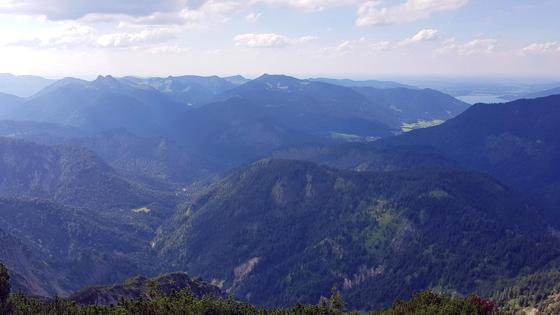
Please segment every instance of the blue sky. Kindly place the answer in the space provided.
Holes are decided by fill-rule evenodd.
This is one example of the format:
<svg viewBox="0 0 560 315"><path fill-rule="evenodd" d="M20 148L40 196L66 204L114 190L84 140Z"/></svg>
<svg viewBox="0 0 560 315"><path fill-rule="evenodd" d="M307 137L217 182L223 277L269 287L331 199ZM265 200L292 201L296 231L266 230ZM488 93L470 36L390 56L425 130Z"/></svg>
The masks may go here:
<svg viewBox="0 0 560 315"><path fill-rule="evenodd" d="M325 75L343 77L376 78L406 76L560 77L560 1L552 0L191 0L0 0L0 71L21 74L36 74L54 77L67 76L91 77L98 74L158 76L186 74L217 75L241 74L254 76L264 73L283 73L301 76Z"/></svg>

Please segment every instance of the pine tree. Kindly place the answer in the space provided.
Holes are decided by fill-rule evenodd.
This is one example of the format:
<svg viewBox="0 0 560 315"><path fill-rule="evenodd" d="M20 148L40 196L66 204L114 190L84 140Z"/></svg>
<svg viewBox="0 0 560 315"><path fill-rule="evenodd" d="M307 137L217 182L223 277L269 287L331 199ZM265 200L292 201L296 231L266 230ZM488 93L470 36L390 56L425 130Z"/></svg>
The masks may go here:
<svg viewBox="0 0 560 315"><path fill-rule="evenodd" d="M333 287L331 291L330 303L332 308L337 311L341 311L340 312L344 311L344 302L342 297L336 288L337 287Z"/></svg>

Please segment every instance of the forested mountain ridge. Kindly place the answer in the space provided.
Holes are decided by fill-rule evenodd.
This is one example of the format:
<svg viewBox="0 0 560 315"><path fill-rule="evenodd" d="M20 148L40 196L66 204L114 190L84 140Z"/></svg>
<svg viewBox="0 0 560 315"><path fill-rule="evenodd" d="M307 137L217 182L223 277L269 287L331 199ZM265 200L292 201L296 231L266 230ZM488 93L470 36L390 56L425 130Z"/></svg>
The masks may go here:
<svg viewBox="0 0 560 315"><path fill-rule="evenodd" d="M460 163L465 167L489 173L515 188L540 195L551 205L558 204L560 196L560 169L557 162L560 158L560 126L557 122L560 118L560 95L531 99L524 99L502 104L477 104L455 118L439 126L431 128L419 130L381 141L380 144L403 145L417 145L432 146L445 156Z"/></svg>
<svg viewBox="0 0 560 315"><path fill-rule="evenodd" d="M374 104L380 107L384 107L392 111L400 127L419 122L434 123L439 123L452 118L460 114L467 109L469 105L451 96L435 90L429 89L414 89L404 88L378 89L370 87L355 87L353 89L370 100Z"/></svg>
<svg viewBox="0 0 560 315"><path fill-rule="evenodd" d="M198 180L202 180L215 175L225 167L222 161L184 146L180 142L164 137L140 137L124 129L118 129L102 132L91 136L69 139L64 143L82 146L94 152L114 168L132 176L141 176L154 179L166 183L188 184Z"/></svg>
<svg viewBox="0 0 560 315"><path fill-rule="evenodd" d="M547 226L539 217L539 210L514 192L486 176L474 173L451 171L427 171L392 173L348 172L317 166L311 163L279 160L264 160L224 180L179 213L161 230L155 246L170 266L185 269L222 284L232 293L254 303L269 305L287 305L313 302L330 290L333 284L341 290L352 308L366 309L377 308L398 297L410 296L413 292L431 287L462 293L490 290L496 280L555 266L560 259L560 242L545 231L535 234L534 225Z"/></svg>
<svg viewBox="0 0 560 315"><path fill-rule="evenodd" d="M346 143L334 145L308 145L294 146L277 150L272 153L271 157L279 159L300 160L309 161L339 169L361 171L404 171L409 170L442 168L457 169L461 168L459 163L445 156L434 148L429 146L413 145L408 146L402 145L401 146L372 144L366 143Z"/></svg>
<svg viewBox="0 0 560 315"><path fill-rule="evenodd" d="M291 77L279 75L264 75L256 79L224 93L225 97L239 97L258 101L269 106L298 106L304 109L316 107L326 113L335 112L366 119L379 121L393 128L400 129L403 123L414 123L420 121L445 120L455 116L467 108L467 104L441 92L427 89L420 90L402 87L386 88L378 88L367 86L342 86L323 81L307 80L301 80Z"/></svg>
<svg viewBox="0 0 560 315"><path fill-rule="evenodd" d="M173 204L175 197L170 192L152 190L147 186L131 181L121 176L91 151L75 146L64 145L51 147L37 144L27 141L0 137L0 196L22 196L48 198L61 203L94 209L98 211L107 211L113 209L131 209L153 203L159 203L165 205Z"/></svg>
<svg viewBox="0 0 560 315"><path fill-rule="evenodd" d="M116 128L125 128L140 135L168 135L170 131L168 125L182 109L183 105L176 103L160 92L152 88L138 87L124 83L110 76L100 76L92 82L76 79L68 78L58 81L44 89L27 100L14 110L6 114L5 118L17 120L31 120L61 124L79 128L89 131L101 131Z"/></svg>
<svg viewBox="0 0 560 315"><path fill-rule="evenodd" d="M1 258L16 274L14 280L17 288L29 293L45 296L59 295L64 296L85 286L119 281L136 274L152 274L155 270L155 265L145 263L151 261L149 251L152 234L151 229L140 221L129 221L124 217L107 216L85 209L70 207L39 199L7 198L0 198L0 229L6 233L11 241L2 244L5 251Z"/></svg>
<svg viewBox="0 0 560 315"><path fill-rule="evenodd" d="M55 294L62 294L67 292L66 282L63 275L47 264L28 246L14 236L0 228L0 241L2 245L0 248L0 261L4 264L10 267L11 281L14 291L19 290L33 295L42 296L49 296Z"/></svg>
<svg viewBox="0 0 560 315"><path fill-rule="evenodd" d="M49 145L63 144L64 143L71 139L80 138L88 136L88 133L80 129L76 128L49 123L32 121L0 120L0 137L22 139L40 144Z"/></svg>
<svg viewBox="0 0 560 315"><path fill-rule="evenodd" d="M488 173L509 186L525 193L534 194L535 198L549 205L554 209L560 200L560 170L557 163L560 158L560 128L557 122L560 118L560 96L550 96L543 98L518 100L513 102L498 104L480 104L474 105L461 114L438 126L416 130L392 137L388 137L372 143L364 144L322 145L294 147L276 151L271 155L282 158L308 160L338 168L360 170L407 170L430 167L462 168Z"/></svg>
<svg viewBox="0 0 560 315"><path fill-rule="evenodd" d="M282 147L313 143L367 142L398 133L404 122L416 122L425 118L424 110L431 112L429 103L434 102L433 108L445 107L445 102L455 103L460 102L448 96L439 99L431 97L427 91L402 89L415 95L401 100L391 92L387 95L373 95L365 96L348 87L278 75L264 75L256 79L247 81L238 78L232 83L223 78L190 76L144 79L129 77L118 79L111 76L99 76L94 82L70 78L58 81L16 106L8 106L7 102L0 104L0 113L4 119L37 121L62 125L57 132L52 127L49 132L64 136L68 134L62 128L73 127L83 134L78 137L92 136L123 129L140 138L146 139L146 146L153 139L165 139L176 144L182 151L176 158L206 170L198 174L194 169L178 169L178 173L184 172L185 181L196 179L257 160ZM26 134L29 130L24 128L7 135L41 141L47 140ZM445 117L429 114L430 118L444 119L458 113L454 110L449 110ZM418 108L404 118L399 108ZM131 163L141 162L132 157ZM158 175L170 171L160 170ZM102 150L119 150L113 147ZM186 103L198 104L189 107ZM211 165L205 165L206 161L211 161Z"/></svg>

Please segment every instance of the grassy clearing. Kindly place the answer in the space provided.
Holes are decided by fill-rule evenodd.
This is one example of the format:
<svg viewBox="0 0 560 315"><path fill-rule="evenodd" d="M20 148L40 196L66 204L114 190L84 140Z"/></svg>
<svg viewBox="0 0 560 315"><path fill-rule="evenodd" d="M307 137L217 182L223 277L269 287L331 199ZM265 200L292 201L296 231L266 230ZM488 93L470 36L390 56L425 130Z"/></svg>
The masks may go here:
<svg viewBox="0 0 560 315"><path fill-rule="evenodd" d="M401 130L404 132L408 132L412 130L417 129L426 128L436 126L441 124L445 121L441 120L438 120L426 121L421 120L423 121L418 121L414 123L405 123L403 122L401 126Z"/></svg>
<svg viewBox="0 0 560 315"><path fill-rule="evenodd" d="M142 207L140 208L133 209L131 210L135 213L143 213L147 214L151 212L151 209L147 207Z"/></svg>
<svg viewBox="0 0 560 315"><path fill-rule="evenodd" d="M348 134L336 132L331 132L331 139L338 141L351 142L370 142L375 141L379 139L378 137L366 136L361 136L352 134Z"/></svg>

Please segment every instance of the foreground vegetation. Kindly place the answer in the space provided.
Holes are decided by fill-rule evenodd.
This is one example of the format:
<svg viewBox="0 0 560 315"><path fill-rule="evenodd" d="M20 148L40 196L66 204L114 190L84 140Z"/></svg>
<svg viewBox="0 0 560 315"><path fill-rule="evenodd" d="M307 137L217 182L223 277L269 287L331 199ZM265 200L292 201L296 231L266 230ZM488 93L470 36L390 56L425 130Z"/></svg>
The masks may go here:
<svg viewBox="0 0 560 315"><path fill-rule="evenodd" d="M102 314L113 315L136 314L140 315L197 314L219 314L280 315L301 314L334 315L361 314L357 312L346 311L343 299L335 288L330 298L322 298L318 305L303 305L299 304L289 309L260 308L252 305L238 302L232 299L226 299L209 296L197 297L188 290L173 293L166 296L157 285L151 286L148 299L127 300L121 299L117 305L105 306L80 305L68 300L57 298L50 300L44 300L30 297L22 293L10 295L9 275L6 268L0 263L0 314L21 315L35 314L54 315L91 315ZM392 308L378 312L372 312L371 315L446 314L485 315L500 314L492 303L475 296L464 298L457 298L426 291L415 295L410 301L397 301Z"/></svg>

